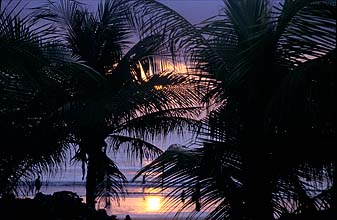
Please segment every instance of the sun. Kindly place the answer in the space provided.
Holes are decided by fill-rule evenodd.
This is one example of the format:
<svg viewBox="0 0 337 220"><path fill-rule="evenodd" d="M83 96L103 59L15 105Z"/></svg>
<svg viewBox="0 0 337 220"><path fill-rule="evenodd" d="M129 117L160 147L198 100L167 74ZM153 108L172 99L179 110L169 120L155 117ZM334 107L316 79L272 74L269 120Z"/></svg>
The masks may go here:
<svg viewBox="0 0 337 220"><path fill-rule="evenodd" d="M147 197L146 198L146 210L149 212L159 211L161 207L161 201L160 197L153 196L149 196Z"/></svg>

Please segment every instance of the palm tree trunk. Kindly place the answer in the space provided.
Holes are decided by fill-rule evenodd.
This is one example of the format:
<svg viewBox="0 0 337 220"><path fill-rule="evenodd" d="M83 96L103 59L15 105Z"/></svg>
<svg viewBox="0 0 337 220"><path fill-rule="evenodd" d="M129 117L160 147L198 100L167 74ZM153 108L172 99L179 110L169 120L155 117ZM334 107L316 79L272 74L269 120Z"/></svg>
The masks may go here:
<svg viewBox="0 0 337 220"><path fill-rule="evenodd" d="M333 180L331 191L332 191L331 196L332 196L330 209L333 210L337 210L337 177L336 164L334 164L334 169L333 178L332 182Z"/></svg>
<svg viewBox="0 0 337 220"><path fill-rule="evenodd" d="M239 194L234 192L233 196L229 198L230 197L226 198L229 199L231 206L232 206L230 212L230 219L235 220L241 220L245 218L244 212L245 212L242 201L242 197L237 195Z"/></svg>
<svg viewBox="0 0 337 220"><path fill-rule="evenodd" d="M263 105L252 104L245 115L246 127L242 137L243 151L243 166L244 202L245 200L244 208L247 219L256 220L270 220L274 219L273 215L272 198L272 171L271 156L269 153L272 146L268 146L265 135L264 124L264 116Z"/></svg>
<svg viewBox="0 0 337 220"><path fill-rule="evenodd" d="M87 206L93 209L95 209L96 188L97 184L96 179L96 171L97 167L96 164L95 155L91 150L90 153L88 151L88 164L87 169L86 188L86 202Z"/></svg>
<svg viewBox="0 0 337 220"><path fill-rule="evenodd" d="M102 149L105 145L105 137L109 135L104 131L98 127L97 125L95 129L90 130L91 133L86 135L86 140L84 137L84 142L81 146L88 156L87 174L86 183L86 202L88 207L95 209L95 200L97 196L97 191L96 193L98 182L98 173L99 169L101 169L100 165L99 156L102 152Z"/></svg>
<svg viewBox="0 0 337 220"><path fill-rule="evenodd" d="M271 220L275 218L273 218L272 195L272 187L269 168L270 168L267 158L263 156L252 153L246 156L244 168L244 196L245 204L244 206L245 214L249 219L254 220L258 220L262 219L267 220Z"/></svg>

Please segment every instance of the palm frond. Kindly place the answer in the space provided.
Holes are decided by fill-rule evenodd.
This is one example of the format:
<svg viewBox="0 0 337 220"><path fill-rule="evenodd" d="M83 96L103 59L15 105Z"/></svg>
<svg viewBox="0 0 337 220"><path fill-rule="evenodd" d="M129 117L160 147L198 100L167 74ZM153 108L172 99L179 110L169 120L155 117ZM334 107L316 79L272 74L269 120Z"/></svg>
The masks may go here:
<svg viewBox="0 0 337 220"><path fill-rule="evenodd" d="M182 16L176 12L165 5L157 1L149 0L137 0L131 2L131 10L134 18L132 23L135 25L141 26L136 28L140 33L138 34L141 36L147 36L155 34L159 34L165 36L164 42L168 47L170 52L173 56L172 59L179 59L179 55L186 55L186 57L192 56L194 50L200 50L206 47L202 46L205 42L203 36Z"/></svg>
<svg viewBox="0 0 337 220"><path fill-rule="evenodd" d="M138 172L134 179L138 178L141 175L145 175L148 180L154 182L154 186L168 193L164 207L168 209L167 211L181 211L185 209L194 209L196 202L194 194L197 186L200 191L200 203L203 211L209 210L213 210L206 219L212 219L218 216L227 215L232 215L230 203L238 198L240 185L238 181L239 176L238 172L241 163L231 155L222 156L219 152L216 157L213 153L216 149L228 149L221 145L218 146L211 144L206 147L201 149L190 149L179 146L172 146L159 157L150 164L145 167ZM181 201L181 195L183 191L186 199L180 210L169 210L170 207L177 207ZM193 216L200 215L196 212L192 212L188 219L193 218ZM231 157L234 161L229 161Z"/></svg>
<svg viewBox="0 0 337 220"><path fill-rule="evenodd" d="M336 88L335 85L336 78L334 73L336 68L335 50L322 57L309 61L290 72L288 76L284 80L280 89L271 102L268 115L271 120L268 126L271 129L277 127L278 133L276 136L282 136L286 132L290 136L289 141L306 143L307 146L316 143L321 146L321 152L313 151L302 152L302 157L311 160L317 160L322 159L322 162L327 162L331 160L330 156L331 152L329 146L333 145L335 141L334 134L336 126L336 118L334 113L336 110L336 104L331 100L334 100ZM312 135L303 139L304 135L309 133ZM291 96L288 94L294 94Z"/></svg>
<svg viewBox="0 0 337 220"><path fill-rule="evenodd" d="M127 152L127 156L130 158L135 158L140 160L141 161L144 159L154 159L154 158L162 153L162 150L156 146L142 139L135 137L130 137L130 135L124 136L126 135L111 134L108 139L109 144L114 151L121 151L125 146L125 151Z"/></svg>
<svg viewBox="0 0 337 220"><path fill-rule="evenodd" d="M279 14L277 23L275 40L278 42L277 45L279 52L283 59L289 59L292 63L297 64L311 59L320 57L334 49L335 49L336 41L335 37L336 33L336 24L335 20L336 16L336 7L329 4L325 1L303 1L299 0L297 1L286 1L282 8L277 8L277 14Z"/></svg>
<svg viewBox="0 0 337 220"><path fill-rule="evenodd" d="M191 107L189 108L174 108L167 110L149 112L149 113L142 115L138 115L134 118L130 118L121 123L118 127L115 128L114 132L126 131L135 136L140 136L152 139L157 136L161 136L165 137L167 135L171 132L175 131L178 133L183 133L183 130L196 130L200 124L196 118L200 111L200 107Z"/></svg>
<svg viewBox="0 0 337 220"><path fill-rule="evenodd" d="M97 163L98 168L97 171L98 172L96 177L98 182L96 189L96 197L100 198L100 202L107 202L106 198L114 200L119 204L120 200L120 195L123 197L127 193L126 191L125 184L127 180L123 173L119 170L117 166L107 155L102 152L99 158L99 163Z"/></svg>
<svg viewBox="0 0 337 220"><path fill-rule="evenodd" d="M59 29L62 37L67 43L73 54L79 55L81 59L86 61L89 66L104 75L116 65L122 57L124 46L128 44L129 30L126 18L127 13L123 1L117 0L107 0L99 3L96 16L90 12L88 8L76 1L65 1L63 0L57 3L53 1L49 1L46 5L36 8L36 18L49 20Z"/></svg>

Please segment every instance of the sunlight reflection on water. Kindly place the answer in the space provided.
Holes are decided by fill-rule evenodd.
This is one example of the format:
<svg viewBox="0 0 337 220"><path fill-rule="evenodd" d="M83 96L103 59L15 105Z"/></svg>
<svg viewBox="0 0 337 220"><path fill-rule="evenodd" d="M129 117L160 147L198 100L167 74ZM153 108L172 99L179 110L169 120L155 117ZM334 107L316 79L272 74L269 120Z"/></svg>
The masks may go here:
<svg viewBox="0 0 337 220"><path fill-rule="evenodd" d="M163 196L157 195L130 195L126 197L127 198L121 200L119 206L114 203L113 203L109 209L107 209L108 214L120 215L124 214L143 215L141 214L153 215L157 215L165 213L165 210L162 209L162 202L164 198ZM99 208L103 208L105 207L101 207Z"/></svg>
<svg viewBox="0 0 337 220"><path fill-rule="evenodd" d="M160 195L142 195L128 195L125 199L120 201L120 207L113 203L110 208L106 210L109 215L117 215L118 219L123 219L127 213L134 219L154 219L158 220L162 219L166 219L168 220L173 218L178 210L181 206L179 205L175 207L170 207L169 211L164 208L164 196ZM188 209L190 210L184 210L184 213L180 213L180 217L174 219L185 219L189 213L194 210ZM200 219L205 219L201 217Z"/></svg>

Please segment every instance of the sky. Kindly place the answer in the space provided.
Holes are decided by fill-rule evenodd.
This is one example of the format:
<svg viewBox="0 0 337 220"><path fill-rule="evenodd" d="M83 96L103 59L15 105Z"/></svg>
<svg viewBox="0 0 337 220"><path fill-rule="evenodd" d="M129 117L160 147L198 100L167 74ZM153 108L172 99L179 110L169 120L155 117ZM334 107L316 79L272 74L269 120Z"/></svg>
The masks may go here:
<svg viewBox="0 0 337 220"><path fill-rule="evenodd" d="M221 0L160 0L159 2L166 4L168 6L173 9L177 12L182 15L186 18L192 23L195 24L200 22L212 16L219 14L219 12L223 6L223 1Z"/></svg>
<svg viewBox="0 0 337 220"><path fill-rule="evenodd" d="M223 6L223 0L157 0L160 2L168 6L173 9L186 18L192 23L195 24L200 22L212 16L217 15L219 11ZM27 7L35 7L40 5L46 2L46 0L21 0L24 4L27 4ZM77 0L83 3L93 6L96 6L99 0ZM10 0L2 0L4 5ZM19 0L12 0L14 2L18 2Z"/></svg>

